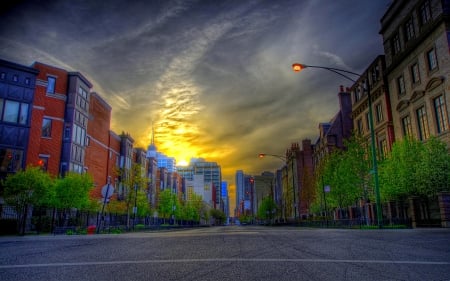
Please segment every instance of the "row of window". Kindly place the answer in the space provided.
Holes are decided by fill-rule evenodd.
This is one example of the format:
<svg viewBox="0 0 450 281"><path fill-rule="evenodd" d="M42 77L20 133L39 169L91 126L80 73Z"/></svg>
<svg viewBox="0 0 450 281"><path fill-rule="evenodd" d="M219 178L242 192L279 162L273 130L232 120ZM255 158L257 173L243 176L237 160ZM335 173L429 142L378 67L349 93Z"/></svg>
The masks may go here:
<svg viewBox="0 0 450 281"><path fill-rule="evenodd" d="M0 98L0 121L5 122L23 125L28 125L29 108L30 104L11 100L3 99Z"/></svg>
<svg viewBox="0 0 450 281"><path fill-rule="evenodd" d="M393 34L390 41L390 46L392 51L392 55L395 56L401 53L407 43L416 38L416 27L421 28L426 25L432 20L431 7L430 1L426 0L408 17L404 24L400 27L399 31ZM406 44L402 44L402 38L404 39L403 42Z"/></svg>
<svg viewBox="0 0 450 281"><path fill-rule="evenodd" d="M427 65L427 68L428 72L432 72L438 69L438 66L437 62L438 62L435 48L432 48L426 52L425 57ZM413 86L420 84L421 79L419 63L415 62L410 66L409 70L409 74L411 78L411 82ZM398 77L397 78L397 88L398 96L402 96L406 94L406 91L405 78L403 74Z"/></svg>
<svg viewBox="0 0 450 281"><path fill-rule="evenodd" d="M384 121L384 117L383 108L381 103L377 103L379 104L375 105L375 119L374 121L378 124ZM361 134L364 132L363 123L362 119L361 118L356 121L357 128L356 128L358 133ZM367 130L371 129L370 128L370 124L369 113L367 112L365 116L366 126Z"/></svg>
<svg viewBox="0 0 450 281"><path fill-rule="evenodd" d="M76 98L76 105L82 109L87 111L88 107L89 101L88 102L89 96L88 91L87 91L81 87L79 87L78 90L78 94ZM56 77L51 76L47 76L47 86L46 93L53 94L55 94L56 81Z"/></svg>
<svg viewBox="0 0 450 281"><path fill-rule="evenodd" d="M449 128L446 105L442 94L433 100L434 115L436 123L436 130L438 134L447 131ZM429 125L428 118L425 106L421 106L415 111L417 122L418 136L420 140L427 140L430 136L430 130ZM404 136L413 136L413 131L411 117L410 115L405 115L401 120L402 130Z"/></svg>
<svg viewBox="0 0 450 281"><path fill-rule="evenodd" d="M11 81L17 83L19 83L19 76L17 74L13 74L11 78ZM30 85L31 81L31 78L29 77L24 77L23 79L23 83L26 85ZM0 80L7 80L7 73L3 72L1 72L0 75Z"/></svg>

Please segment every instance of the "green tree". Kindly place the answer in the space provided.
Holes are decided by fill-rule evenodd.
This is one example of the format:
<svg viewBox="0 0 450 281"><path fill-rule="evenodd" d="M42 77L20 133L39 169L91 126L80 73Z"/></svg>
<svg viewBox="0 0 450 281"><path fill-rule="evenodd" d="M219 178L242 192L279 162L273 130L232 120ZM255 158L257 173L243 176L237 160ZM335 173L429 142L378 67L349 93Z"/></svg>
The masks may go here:
<svg viewBox="0 0 450 281"><path fill-rule="evenodd" d="M167 219L171 217L171 215L175 214L176 210L180 210L180 205L177 197L175 193L173 193L171 189L166 189L159 193L158 209L158 213L165 219Z"/></svg>
<svg viewBox="0 0 450 281"><path fill-rule="evenodd" d="M346 150L335 150L330 154L326 156L321 160L321 164L315 174L316 188L316 194L313 209L317 210L320 206L324 206L323 199L327 200L327 209L332 208L343 208L354 204L362 197L368 197L368 191L372 183L370 175L370 168L369 163L370 155L367 149L367 143L364 138L355 135L345 142ZM330 186L330 192L324 196L324 185Z"/></svg>
<svg viewBox="0 0 450 281"><path fill-rule="evenodd" d="M265 197L262 201L260 206L259 207L257 212L257 216L261 219L272 219L277 211L277 206L272 197Z"/></svg>
<svg viewBox="0 0 450 281"><path fill-rule="evenodd" d="M211 208L209 212L211 217L215 220L215 224L218 225L222 225L226 220L226 215L221 210L215 209L213 208L212 210Z"/></svg>
<svg viewBox="0 0 450 281"><path fill-rule="evenodd" d="M405 138L395 142L390 153L380 165L379 173L380 177L380 191L383 201L392 200L403 200L412 195L419 195L419 183L423 181L420 177L419 168L422 164L419 163L424 160L422 158L424 146L421 142L412 138Z"/></svg>
<svg viewBox="0 0 450 281"><path fill-rule="evenodd" d="M446 143L432 136L427 142L423 144L422 154L420 156L420 160L417 166L417 178L418 182L417 191L421 196L431 197L435 197L437 193L448 189L450 185L450 155Z"/></svg>
<svg viewBox="0 0 450 281"><path fill-rule="evenodd" d="M4 198L7 203L15 207L19 217L18 224L18 231L22 236L25 232L25 225L30 205L37 206L51 206L54 202L55 192L53 182L51 177L39 167L27 167L27 169L7 176L7 177L3 183L4 187Z"/></svg>
<svg viewBox="0 0 450 281"><path fill-rule="evenodd" d="M123 192L122 197L125 203L125 207L127 215L127 227L130 228L130 221L131 213L136 202L136 206L139 207L138 202L139 198L146 197L146 193L145 191L147 187L148 178L146 178L144 170L140 164L133 163L130 169L120 169L118 174L122 177L121 184L123 188ZM140 204L142 204L142 200L139 200ZM145 210L149 210L148 206Z"/></svg>
<svg viewBox="0 0 450 281"><path fill-rule="evenodd" d="M86 173L81 174L75 173L68 173L65 177L57 179L55 184L56 188L56 207L63 209L76 208L81 210L89 208L91 204L89 193L93 186L93 180L91 176Z"/></svg>

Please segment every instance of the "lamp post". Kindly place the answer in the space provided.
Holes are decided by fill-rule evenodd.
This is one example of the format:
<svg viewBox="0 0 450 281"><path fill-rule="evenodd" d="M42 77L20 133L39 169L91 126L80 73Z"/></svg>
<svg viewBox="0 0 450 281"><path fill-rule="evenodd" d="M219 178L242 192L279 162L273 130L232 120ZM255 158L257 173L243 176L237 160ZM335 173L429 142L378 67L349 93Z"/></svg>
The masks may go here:
<svg viewBox="0 0 450 281"><path fill-rule="evenodd" d="M287 182L288 178L288 169L287 164L288 166L287 159L288 158L280 155L268 154L264 153L260 153L258 156L259 158L263 158L266 156L270 156L275 157L281 160L285 163L286 167L286 179L287 177L286 183L289 183ZM296 199L295 190L294 167L292 162L292 179L293 191L293 195L294 219L297 220L297 210Z"/></svg>
<svg viewBox="0 0 450 281"><path fill-rule="evenodd" d="M375 137L375 133L373 121L372 103L370 89L369 78L369 74L367 73L365 85L366 86L368 102L369 112L369 123L371 139L372 164L373 166L372 173L374 177L374 181L376 200L376 207L377 221L378 227L382 227L382 215L380 194L377 163L376 152ZM317 68L327 70L339 75L355 83L357 82L346 74L349 74L361 77L362 75L349 71L341 69L329 67L309 65L302 64L298 63L294 63L292 66L293 72L299 72L306 68Z"/></svg>

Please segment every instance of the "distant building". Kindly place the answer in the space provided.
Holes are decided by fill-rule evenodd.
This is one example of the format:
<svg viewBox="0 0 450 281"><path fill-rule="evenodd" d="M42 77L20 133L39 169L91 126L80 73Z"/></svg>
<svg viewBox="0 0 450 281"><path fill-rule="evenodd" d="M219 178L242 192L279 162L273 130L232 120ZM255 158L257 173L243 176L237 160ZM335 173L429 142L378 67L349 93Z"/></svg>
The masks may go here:
<svg viewBox="0 0 450 281"><path fill-rule="evenodd" d="M336 148L340 149L344 149L344 140L349 138L351 136L353 128L351 95L350 95L349 91L345 91L343 86L340 86L340 90L338 94L340 110L328 123L319 123L319 136L314 145L314 154L313 152L314 166L316 167L320 165L321 159L330 153Z"/></svg>
<svg viewBox="0 0 450 281"><path fill-rule="evenodd" d="M235 174L236 197L235 208L234 212L234 216L237 217L242 213L242 209L240 207L242 201L243 203L244 197L244 173L242 170L238 170Z"/></svg>
<svg viewBox="0 0 450 281"><path fill-rule="evenodd" d="M229 202L228 188L228 184L226 181L222 181L221 186L221 196L223 204L223 209L224 213L228 219L230 217Z"/></svg>
<svg viewBox="0 0 450 281"><path fill-rule="evenodd" d="M258 215L258 211L264 199L268 197L272 198L273 190L273 184L274 174L270 172L264 171L261 175L257 175L253 176L254 181L254 185L253 208L253 213Z"/></svg>

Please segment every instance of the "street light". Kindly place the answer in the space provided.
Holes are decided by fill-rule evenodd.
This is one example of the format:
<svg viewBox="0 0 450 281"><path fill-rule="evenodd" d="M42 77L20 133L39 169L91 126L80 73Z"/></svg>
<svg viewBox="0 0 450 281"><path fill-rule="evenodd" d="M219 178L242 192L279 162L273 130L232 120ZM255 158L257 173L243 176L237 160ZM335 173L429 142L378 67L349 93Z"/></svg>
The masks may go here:
<svg viewBox="0 0 450 281"><path fill-rule="evenodd" d="M369 74L367 73L365 85L367 90L368 103L369 111L369 123L371 139L371 145L373 168L372 172L374 176L375 193L376 195L377 223L380 228L382 225L382 215L381 204L378 175L377 160L376 156L375 133L373 122L372 103L370 89L369 78ZM349 74L361 77L362 75L349 71L341 69L329 67L309 65L302 64L298 63L294 63L292 66L293 72L299 72L306 68L318 68L327 70L339 75L355 83L358 82L345 74Z"/></svg>
<svg viewBox="0 0 450 281"><path fill-rule="evenodd" d="M266 156L276 157L284 162L286 166L286 178L287 178L286 182L287 184L288 176L287 157L279 155L271 154L261 153L257 156L260 158L264 158ZM293 162L292 164L292 177L293 191L293 195L294 213L294 219L297 220L297 209L295 191L295 186L294 171Z"/></svg>

